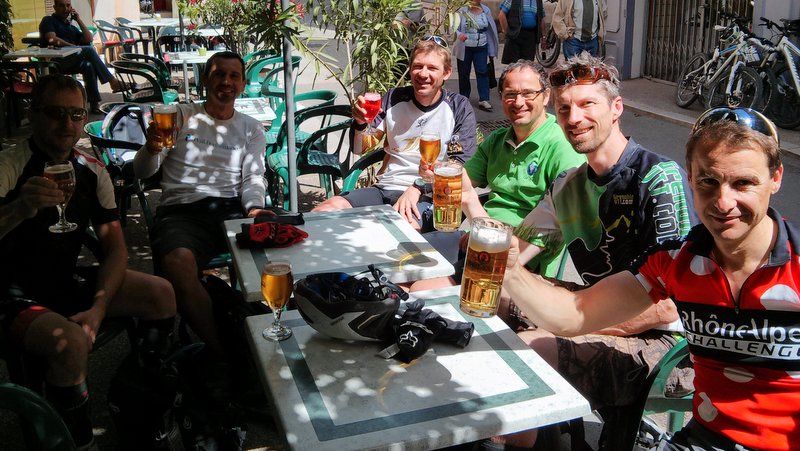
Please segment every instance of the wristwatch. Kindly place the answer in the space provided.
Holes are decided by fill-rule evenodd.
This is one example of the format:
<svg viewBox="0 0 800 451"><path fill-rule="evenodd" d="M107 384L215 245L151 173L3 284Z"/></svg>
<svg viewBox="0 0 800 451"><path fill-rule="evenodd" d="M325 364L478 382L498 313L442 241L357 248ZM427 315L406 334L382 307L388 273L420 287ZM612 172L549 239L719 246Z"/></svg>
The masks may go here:
<svg viewBox="0 0 800 451"><path fill-rule="evenodd" d="M426 194L427 192L427 185L423 179L422 178L418 178L414 181L412 186L419 190L421 194Z"/></svg>

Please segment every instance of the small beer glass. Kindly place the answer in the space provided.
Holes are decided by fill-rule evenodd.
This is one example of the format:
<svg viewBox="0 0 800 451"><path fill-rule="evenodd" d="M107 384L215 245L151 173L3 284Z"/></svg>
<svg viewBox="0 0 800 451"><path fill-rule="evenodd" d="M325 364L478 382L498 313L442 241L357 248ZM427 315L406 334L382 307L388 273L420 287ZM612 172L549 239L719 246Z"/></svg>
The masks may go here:
<svg viewBox="0 0 800 451"><path fill-rule="evenodd" d="M461 223L462 176L463 168L461 164L455 161L444 161L435 163L434 170L433 195L434 227L437 231L452 232L458 230Z"/></svg>
<svg viewBox="0 0 800 451"><path fill-rule="evenodd" d="M290 299L293 289L293 278L291 268L291 264L285 260L274 260L266 263L263 267L261 279L261 289L265 304L273 311L274 316L274 320L273 324L262 332L262 336L269 341L281 341L287 339L292 336L292 330L280 324L281 314Z"/></svg>
<svg viewBox="0 0 800 451"><path fill-rule="evenodd" d="M419 139L419 146L422 163L426 165L430 169L432 169L440 153L441 147L441 143L440 136L438 131L423 131ZM432 181L425 178L425 183L429 183Z"/></svg>
<svg viewBox="0 0 800 451"><path fill-rule="evenodd" d="M512 227L500 221L490 218L473 218L461 287L460 300L460 309L470 315L480 317L489 317L496 314L513 231Z"/></svg>
<svg viewBox="0 0 800 451"><path fill-rule="evenodd" d="M152 109L153 121L161 137L160 141L162 150L170 150L174 148L175 144L177 128L177 104L155 104Z"/></svg>

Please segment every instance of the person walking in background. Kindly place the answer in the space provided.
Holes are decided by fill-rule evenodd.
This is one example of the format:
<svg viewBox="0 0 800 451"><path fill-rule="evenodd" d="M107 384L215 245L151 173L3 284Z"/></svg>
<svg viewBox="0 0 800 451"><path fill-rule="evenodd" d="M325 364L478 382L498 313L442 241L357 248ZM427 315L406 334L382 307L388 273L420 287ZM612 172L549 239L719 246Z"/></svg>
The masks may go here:
<svg viewBox="0 0 800 451"><path fill-rule="evenodd" d="M552 26L555 33L563 42L563 52L566 60L584 51L588 51L592 56L598 56L604 39L605 31L605 21L607 17L607 5L606 0L558 0L552 19Z"/></svg>
<svg viewBox="0 0 800 451"><path fill-rule="evenodd" d="M489 76L495 74L489 74L488 59L496 57L499 41L496 26L490 10L478 0L471 0L469 5L459 9L461 20L456 32L457 36L453 51L456 57L459 80L459 93L469 99L471 92L470 78L471 66L475 67L476 81L479 97L478 108L487 111L492 111L492 106L489 100L490 93Z"/></svg>
<svg viewBox="0 0 800 451"><path fill-rule="evenodd" d="M504 64L509 64L521 59L534 60L540 33L539 25L544 17L544 11L542 0L505 0L501 3L498 18L505 41L505 45L501 61Z"/></svg>

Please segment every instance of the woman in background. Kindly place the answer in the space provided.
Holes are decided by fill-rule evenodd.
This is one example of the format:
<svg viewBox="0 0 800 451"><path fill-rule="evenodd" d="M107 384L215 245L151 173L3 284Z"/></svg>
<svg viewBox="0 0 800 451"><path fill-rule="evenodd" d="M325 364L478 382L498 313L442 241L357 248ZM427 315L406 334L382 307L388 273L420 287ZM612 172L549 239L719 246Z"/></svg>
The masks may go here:
<svg viewBox="0 0 800 451"><path fill-rule="evenodd" d="M456 41L454 47L454 54L457 59L457 65L459 80L459 92L469 99L471 91L470 76L471 68L474 64L479 99L477 107L485 111L492 111L490 100L489 76L495 74L489 74L488 65L488 59L496 57L498 46L498 35L496 26L490 10L478 0L471 0L469 6L462 7L459 11L462 18L456 32Z"/></svg>

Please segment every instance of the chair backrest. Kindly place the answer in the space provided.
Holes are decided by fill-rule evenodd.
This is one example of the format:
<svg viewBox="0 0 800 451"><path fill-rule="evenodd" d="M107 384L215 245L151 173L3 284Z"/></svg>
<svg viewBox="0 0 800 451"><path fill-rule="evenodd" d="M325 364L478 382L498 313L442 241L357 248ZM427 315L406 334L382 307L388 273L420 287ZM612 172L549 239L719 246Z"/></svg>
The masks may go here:
<svg viewBox="0 0 800 451"><path fill-rule="evenodd" d="M164 102L164 90L160 83L158 70L149 64L138 61L124 60L119 60L112 62L117 78L124 82L126 89L122 91L125 102L134 102L139 103L152 102L156 102L160 103Z"/></svg>
<svg viewBox="0 0 800 451"><path fill-rule="evenodd" d="M352 123L352 109L350 105L322 105L304 109L296 114L296 126L301 129L313 130L298 149L297 157L299 161L306 159L308 154L312 149L332 155L336 155L342 172L349 169L349 159L351 154L350 135L349 130ZM282 127L285 135L287 127Z"/></svg>
<svg viewBox="0 0 800 451"><path fill-rule="evenodd" d="M120 43L124 40L124 36L118 28L109 22L101 19L95 19L94 23L98 30L100 34L102 42L107 45L107 44L116 42Z"/></svg>
<svg viewBox="0 0 800 451"><path fill-rule="evenodd" d="M263 49L250 52L243 56L243 60L246 68L252 63L254 63L259 60L266 58L278 56L272 49Z"/></svg>
<svg viewBox="0 0 800 451"><path fill-rule="evenodd" d="M126 53L128 52L120 54L119 58L123 60L137 61L151 65L154 69L157 76L158 74L159 83L164 90L170 87L171 79L171 74L168 66L163 60L150 55L134 53Z"/></svg>
<svg viewBox="0 0 800 451"><path fill-rule="evenodd" d="M76 448L69 431L62 419L52 406L38 394L27 388L11 383L0 383L0 409L7 410L18 414L25 423L29 424L38 442L40 449L45 450L75 450Z"/></svg>
<svg viewBox="0 0 800 451"><path fill-rule="evenodd" d="M283 65L281 64L268 71L261 82L261 92L263 96L268 98L270 106L274 111L285 100L284 74ZM292 69L294 73L292 90L293 94L296 87L297 77L297 72L299 68L300 56L292 56Z"/></svg>
<svg viewBox="0 0 800 451"><path fill-rule="evenodd" d="M163 60L165 52L170 52L177 51L181 43L180 35L176 26L167 26L161 28L158 32L158 36L156 40L156 53L159 58Z"/></svg>
<svg viewBox="0 0 800 451"><path fill-rule="evenodd" d="M246 69L245 76L247 84L263 84L268 73L275 68L283 66L283 56L269 56L253 60L248 66L246 63ZM293 56L292 59L293 70L298 68L300 63L301 57L297 56Z"/></svg>
<svg viewBox="0 0 800 451"><path fill-rule="evenodd" d="M315 90L294 95L295 104L298 105L302 104L302 108L297 108L295 114L299 113L309 108L319 106L326 106L333 105L337 96L337 92L330 90ZM268 133L273 133L277 136L284 121L285 109L285 104L282 100L274 110L276 117L272 122Z"/></svg>

